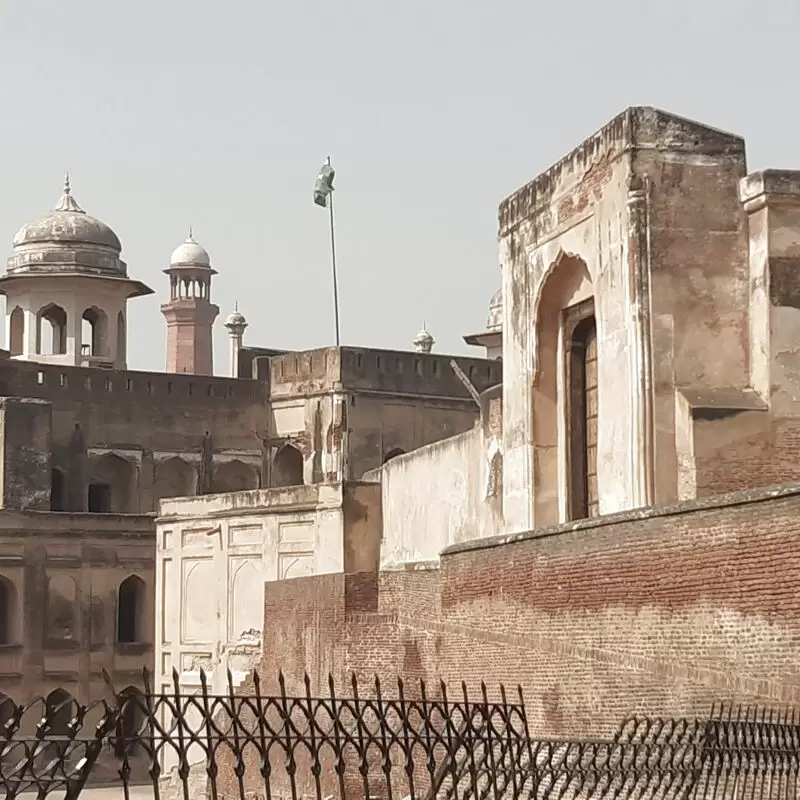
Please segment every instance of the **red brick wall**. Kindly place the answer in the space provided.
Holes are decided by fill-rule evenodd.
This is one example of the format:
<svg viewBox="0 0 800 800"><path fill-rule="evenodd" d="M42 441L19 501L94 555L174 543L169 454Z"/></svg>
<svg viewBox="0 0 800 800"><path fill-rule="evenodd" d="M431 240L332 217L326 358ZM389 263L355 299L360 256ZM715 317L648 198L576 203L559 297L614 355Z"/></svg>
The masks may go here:
<svg viewBox="0 0 800 800"><path fill-rule="evenodd" d="M511 689L521 682L530 718L537 732L550 735L608 734L628 713L675 714L705 713L713 700L758 701L778 705L800 700L800 487L772 491L753 491L668 508L623 514L575 525L453 547L443 554L440 570L419 568L381 574L376 598L365 576L323 576L267 585L264 676L274 675L279 666L292 675L308 669L317 682L328 669L342 682L350 669L366 678L377 672L384 680L425 678L432 685L441 676L455 692L463 679L473 691L483 679L493 694L501 680ZM347 580L359 583L358 603L348 602Z"/></svg>

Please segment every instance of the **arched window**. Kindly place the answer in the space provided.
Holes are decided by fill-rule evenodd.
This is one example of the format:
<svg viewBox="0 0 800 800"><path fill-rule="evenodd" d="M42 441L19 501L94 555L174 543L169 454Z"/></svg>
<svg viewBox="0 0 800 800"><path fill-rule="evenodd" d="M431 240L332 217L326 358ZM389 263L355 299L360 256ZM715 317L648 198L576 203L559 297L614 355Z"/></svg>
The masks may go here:
<svg viewBox="0 0 800 800"><path fill-rule="evenodd" d="M289 444L285 444L276 455L273 464L273 486L278 487L304 485L303 464L303 457L301 451Z"/></svg>
<svg viewBox="0 0 800 800"><path fill-rule="evenodd" d="M142 747L141 740L146 734L145 720L147 719L145 699L141 691L135 687L129 686L119 694L120 714L116 730L116 739L114 747L117 758L130 757L146 752Z"/></svg>
<svg viewBox="0 0 800 800"><path fill-rule="evenodd" d="M66 574L59 574L50 578L48 582L47 609L47 638L51 640L68 640L77 638L77 633L75 621L76 601L76 587L75 582L71 576Z"/></svg>
<svg viewBox="0 0 800 800"><path fill-rule="evenodd" d="M387 452L383 460L384 465L392 459L405 453L405 451L400 448L393 448Z"/></svg>
<svg viewBox="0 0 800 800"><path fill-rule="evenodd" d="M108 322L105 312L94 306L85 310L82 315L81 355L90 356L105 356L108 352Z"/></svg>
<svg viewBox="0 0 800 800"><path fill-rule="evenodd" d="M117 364L124 364L126 361L126 321L124 313L120 311L117 316L117 347L116 360Z"/></svg>
<svg viewBox="0 0 800 800"><path fill-rule="evenodd" d="M51 482L50 505L52 511L65 511L65 480L63 471L57 467L51 468Z"/></svg>
<svg viewBox="0 0 800 800"><path fill-rule="evenodd" d="M37 313L37 353L43 355L64 355L67 351L67 315L63 308L55 304L48 304Z"/></svg>
<svg viewBox="0 0 800 800"><path fill-rule="evenodd" d="M18 306L15 307L10 316L9 337L9 351L12 356L23 354L24 330L25 319L23 309Z"/></svg>
<svg viewBox="0 0 800 800"><path fill-rule="evenodd" d="M16 608L16 594L14 586L9 579L4 576L0 575L0 644L4 645L14 643Z"/></svg>
<svg viewBox="0 0 800 800"><path fill-rule="evenodd" d="M49 733L56 736L67 736L69 733L69 725L73 718L73 699L69 692L62 688L58 688L48 694L45 700L46 712L46 717L49 729Z"/></svg>
<svg viewBox="0 0 800 800"><path fill-rule="evenodd" d="M144 640L144 632L142 628L145 591L145 584L137 575L131 575L120 584L118 595L117 620L117 641L123 643L136 643Z"/></svg>

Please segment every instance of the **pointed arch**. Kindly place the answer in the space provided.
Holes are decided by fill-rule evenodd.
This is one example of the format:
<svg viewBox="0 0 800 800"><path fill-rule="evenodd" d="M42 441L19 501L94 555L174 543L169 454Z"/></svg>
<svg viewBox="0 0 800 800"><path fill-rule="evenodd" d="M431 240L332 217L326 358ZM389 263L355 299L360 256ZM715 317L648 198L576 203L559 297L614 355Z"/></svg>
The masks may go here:
<svg viewBox="0 0 800 800"><path fill-rule="evenodd" d="M128 686L119 693L117 700L120 709L119 720L117 724L114 745L115 755L120 759L127 755L129 758L144 752L141 741L145 734L147 715L147 708L144 695L141 690L133 686Z"/></svg>
<svg viewBox="0 0 800 800"><path fill-rule="evenodd" d="M232 461L219 464L214 467L212 482L212 493L218 493L241 491L258 488L258 476L254 468L237 459Z"/></svg>
<svg viewBox="0 0 800 800"><path fill-rule="evenodd" d="M12 356L22 355L24 341L25 315L23 310L20 306L16 306L10 315L9 322L9 351Z"/></svg>
<svg viewBox="0 0 800 800"><path fill-rule="evenodd" d="M57 304L51 303L42 307L37 314L36 341L36 349L38 355L62 355L67 353L67 315L65 310Z"/></svg>
<svg viewBox="0 0 800 800"><path fill-rule="evenodd" d="M568 396L570 389L571 335L581 315L575 316L574 310L592 301L594 289L587 265L583 259L560 252L546 273L535 303L535 342L533 386L533 461L537 470L534 480L534 516L537 526L556 524L572 517L571 505L572 479L570 475L570 404Z"/></svg>
<svg viewBox="0 0 800 800"><path fill-rule="evenodd" d="M134 464L128 460L114 453L106 453L99 457L91 460L89 472L88 503L88 511L96 513L130 513L136 509L133 500L136 470Z"/></svg>
<svg viewBox="0 0 800 800"><path fill-rule="evenodd" d="M241 561L236 570L231 585L231 607L229 636L233 639L237 639L250 630L260 630L263 625L263 586L264 580L252 560L248 559Z"/></svg>
<svg viewBox="0 0 800 800"><path fill-rule="evenodd" d="M273 462L273 486L278 487L304 485L304 461L303 456L299 449L287 443L277 453Z"/></svg>
<svg viewBox="0 0 800 800"><path fill-rule="evenodd" d="M50 734L54 736L67 736L69 732L69 727L74 715L75 703L71 694L63 688L57 688L48 694L45 700L45 713Z"/></svg>
<svg viewBox="0 0 800 800"><path fill-rule="evenodd" d="M119 586L117 596L117 641L121 643L135 643L145 641L144 614L146 591L146 583L136 575L129 575Z"/></svg>
<svg viewBox="0 0 800 800"><path fill-rule="evenodd" d="M154 493L155 511L158 511L158 504L160 500L167 498L192 496L196 493L197 473L193 466L179 457L176 456L156 464L154 474Z"/></svg>
<svg viewBox="0 0 800 800"><path fill-rule="evenodd" d="M92 306L84 310L82 317L81 340L81 354L88 356L106 356L108 352L108 319L105 311L96 306Z"/></svg>

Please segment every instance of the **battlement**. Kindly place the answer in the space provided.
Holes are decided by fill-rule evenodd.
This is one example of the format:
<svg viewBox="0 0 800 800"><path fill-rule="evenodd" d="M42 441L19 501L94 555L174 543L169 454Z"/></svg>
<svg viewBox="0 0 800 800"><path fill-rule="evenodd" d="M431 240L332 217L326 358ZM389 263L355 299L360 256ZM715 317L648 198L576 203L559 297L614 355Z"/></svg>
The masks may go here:
<svg viewBox="0 0 800 800"><path fill-rule="evenodd" d="M7 396L29 397L53 400L66 395L74 399L85 398L87 402L105 401L118 404L125 398L138 404L156 404L203 405L203 400L220 399L250 403L259 400L263 391L263 385L254 380L128 370L118 371L97 368L51 365L7 359L0 362L0 393Z"/></svg>
<svg viewBox="0 0 800 800"><path fill-rule="evenodd" d="M271 385L273 395L283 395L338 390L354 390L460 398L468 398L469 394L450 366L450 358L454 359L480 392L502 381L502 361L495 360L438 354L350 347L329 348L289 353L270 359Z"/></svg>

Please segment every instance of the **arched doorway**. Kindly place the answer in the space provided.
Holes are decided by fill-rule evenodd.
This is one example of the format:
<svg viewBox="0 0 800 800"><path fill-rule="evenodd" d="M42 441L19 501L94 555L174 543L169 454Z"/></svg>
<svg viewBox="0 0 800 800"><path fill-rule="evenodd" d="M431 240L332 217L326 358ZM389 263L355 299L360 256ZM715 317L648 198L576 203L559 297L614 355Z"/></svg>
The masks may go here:
<svg viewBox="0 0 800 800"><path fill-rule="evenodd" d="M534 519L537 527L549 525L586 515L584 505L576 504L575 498L586 490L590 471L596 477L596 416L593 423L594 442L586 445L587 422L580 423L581 411L588 398L580 395L578 362L573 359L573 334L583 335L594 324L593 285L586 263L580 258L561 253L555 261L543 282L535 308L535 370L532 394L533 406L533 461L535 465ZM583 320L593 320L580 328ZM584 454L576 460L579 450Z"/></svg>

